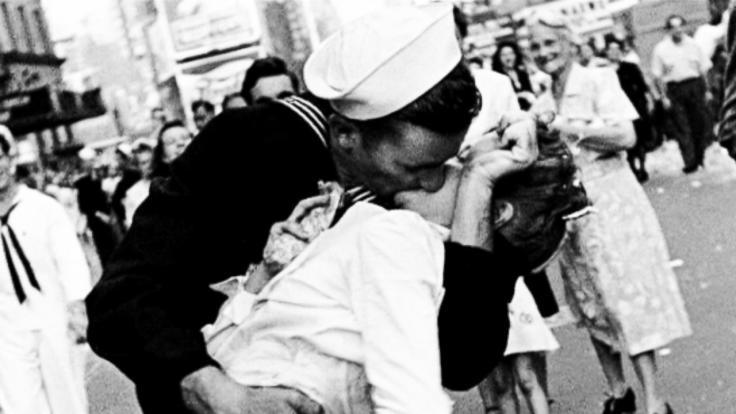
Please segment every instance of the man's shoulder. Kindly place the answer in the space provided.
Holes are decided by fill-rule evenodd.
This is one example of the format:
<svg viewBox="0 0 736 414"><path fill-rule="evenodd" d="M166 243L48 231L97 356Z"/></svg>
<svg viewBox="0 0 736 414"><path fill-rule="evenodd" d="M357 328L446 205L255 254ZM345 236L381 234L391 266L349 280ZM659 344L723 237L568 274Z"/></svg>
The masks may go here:
<svg viewBox="0 0 736 414"><path fill-rule="evenodd" d="M357 229L360 238L365 240L382 241L376 244L387 250L394 250L408 241L413 243L425 241L440 243L442 236L434 226L414 211L399 209L388 210L368 203L360 203L354 207L362 208L362 221Z"/></svg>
<svg viewBox="0 0 736 414"><path fill-rule="evenodd" d="M657 55L667 51L667 49L673 46L672 40L668 38L670 37L665 37L657 43L655 45L653 49L653 55Z"/></svg>
<svg viewBox="0 0 736 414"><path fill-rule="evenodd" d="M513 92L513 87L510 79L506 75L487 69L474 69L472 73L478 87L505 88L510 88Z"/></svg>
<svg viewBox="0 0 736 414"><path fill-rule="evenodd" d="M43 211L47 213L52 213L60 211L64 211L62 204L57 200L49 195L35 189L22 185L19 189L19 202L31 209Z"/></svg>
<svg viewBox="0 0 736 414"><path fill-rule="evenodd" d="M690 49L697 49L698 51L702 51L702 49L699 43L694 38L689 36L685 36L683 39L682 43L684 47L686 47Z"/></svg>

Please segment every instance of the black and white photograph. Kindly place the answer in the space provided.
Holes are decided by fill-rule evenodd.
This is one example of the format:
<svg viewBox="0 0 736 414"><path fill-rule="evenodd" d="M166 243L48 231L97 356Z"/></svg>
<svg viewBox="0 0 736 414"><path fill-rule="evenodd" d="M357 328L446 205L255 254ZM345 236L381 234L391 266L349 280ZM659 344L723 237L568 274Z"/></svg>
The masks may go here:
<svg viewBox="0 0 736 414"><path fill-rule="evenodd" d="M0 414L736 414L736 51L736 0L0 0Z"/></svg>

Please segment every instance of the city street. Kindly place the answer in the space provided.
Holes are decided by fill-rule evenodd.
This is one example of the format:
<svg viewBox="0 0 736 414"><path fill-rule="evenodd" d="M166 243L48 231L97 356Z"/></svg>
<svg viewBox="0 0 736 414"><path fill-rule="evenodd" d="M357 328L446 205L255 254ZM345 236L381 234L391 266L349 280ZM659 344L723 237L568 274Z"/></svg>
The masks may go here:
<svg viewBox="0 0 736 414"><path fill-rule="evenodd" d="M645 187L658 213L670 247L671 255L690 314L694 335L659 351L662 387L676 414L699 414L734 413L736 404L736 301L733 294L736 290L736 221L733 210L736 206L736 165L729 168L716 162L707 169L685 177L679 172L678 159L669 151L659 151L650 162L656 171ZM562 348L549 357L550 387L553 413L599 413L606 389L603 377L586 334L569 321L554 330ZM131 385L110 366L96 358L89 362L87 379L92 414L126 414L139 412L133 399ZM456 394L456 413L481 414L483 410L476 391ZM559 278L553 268L553 280L559 293ZM633 372L628 365L626 374L633 380ZM482 330L482 320L478 319L478 327Z"/></svg>

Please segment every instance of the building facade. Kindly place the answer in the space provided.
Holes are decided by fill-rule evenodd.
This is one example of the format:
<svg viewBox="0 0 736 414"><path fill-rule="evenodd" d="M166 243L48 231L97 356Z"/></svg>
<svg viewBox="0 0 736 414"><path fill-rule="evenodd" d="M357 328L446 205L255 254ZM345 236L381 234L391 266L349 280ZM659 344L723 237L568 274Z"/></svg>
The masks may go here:
<svg viewBox="0 0 736 414"><path fill-rule="evenodd" d="M32 148L38 161L42 162L75 144L70 126L80 120L105 114L105 109L100 98L100 89L92 89L78 94L64 89L61 66L65 61L54 54L43 9L40 0L0 0L0 123L5 124L27 148ZM31 162L32 154L25 152L23 161Z"/></svg>

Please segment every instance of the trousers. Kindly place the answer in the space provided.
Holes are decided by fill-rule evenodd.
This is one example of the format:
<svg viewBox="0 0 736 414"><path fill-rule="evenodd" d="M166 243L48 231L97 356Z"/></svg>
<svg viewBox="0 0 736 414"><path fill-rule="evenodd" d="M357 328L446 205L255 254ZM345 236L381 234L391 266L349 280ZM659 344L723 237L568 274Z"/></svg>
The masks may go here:
<svg viewBox="0 0 736 414"><path fill-rule="evenodd" d="M680 148L684 163L686 169L693 169L703 164L704 152L711 139L712 121L705 98L706 92L706 85L703 78L693 78L678 82L671 82L667 84L667 94L672 104L671 114L674 134Z"/></svg>

